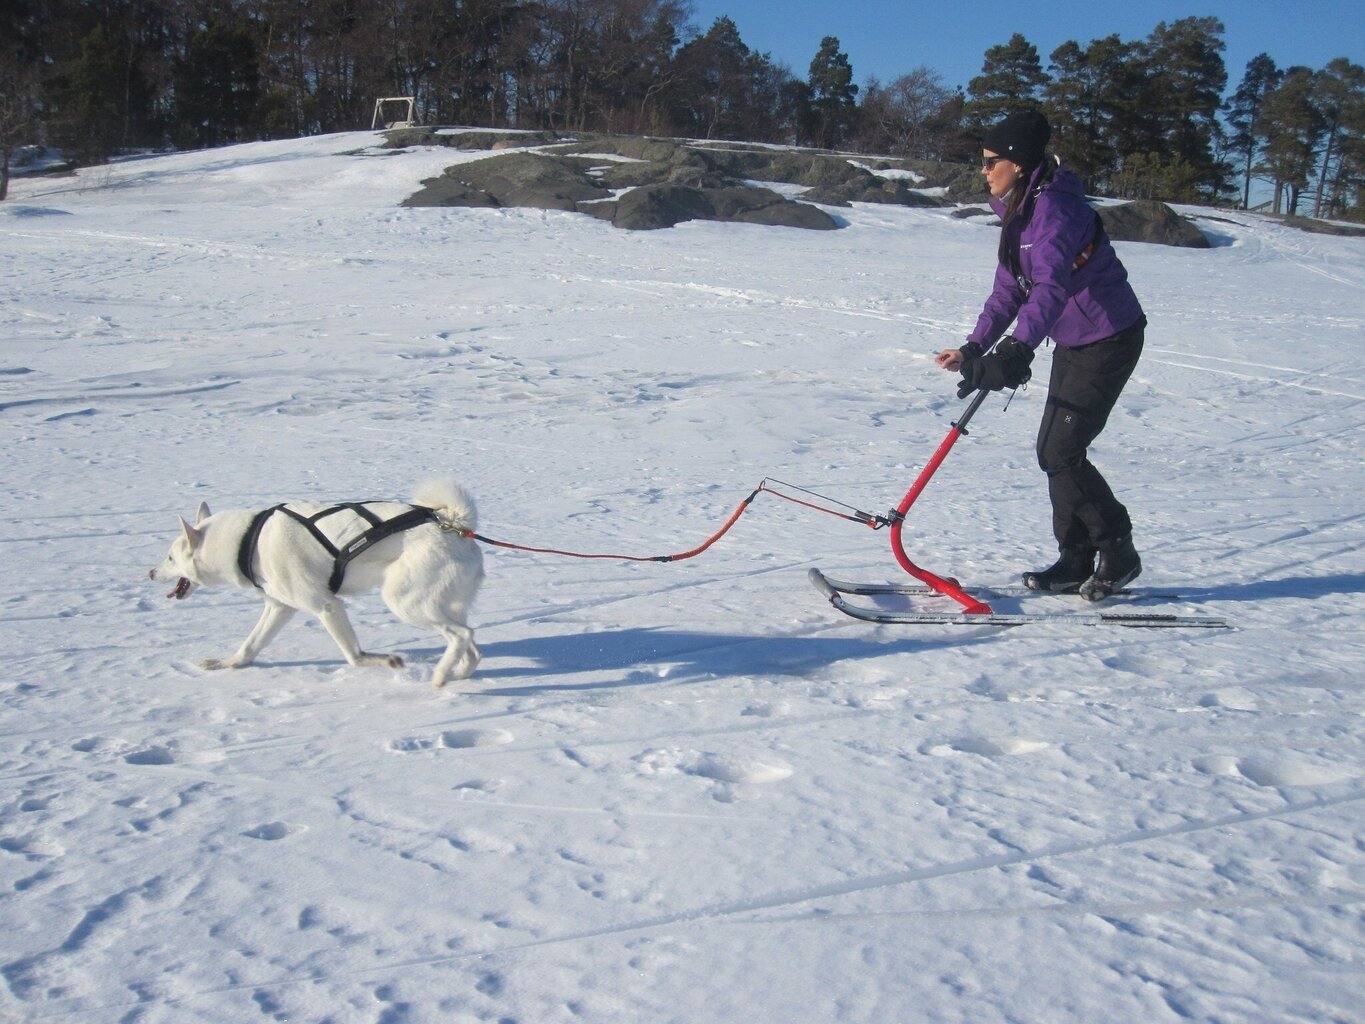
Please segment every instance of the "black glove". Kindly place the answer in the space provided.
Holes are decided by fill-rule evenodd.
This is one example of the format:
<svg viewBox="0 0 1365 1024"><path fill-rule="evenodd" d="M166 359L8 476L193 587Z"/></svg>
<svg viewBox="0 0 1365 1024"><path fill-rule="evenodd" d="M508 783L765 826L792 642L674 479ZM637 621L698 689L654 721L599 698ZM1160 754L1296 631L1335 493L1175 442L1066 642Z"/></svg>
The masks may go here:
<svg viewBox="0 0 1365 1024"><path fill-rule="evenodd" d="M1033 351L1026 345L1011 337L1005 337L987 354L978 358L968 358L966 353L976 346L968 346L963 349L964 359L961 369L963 379L959 385L957 393L961 400L976 390L997 391L1007 388L1015 389L1028 382L1031 377L1030 365L1033 358Z"/></svg>

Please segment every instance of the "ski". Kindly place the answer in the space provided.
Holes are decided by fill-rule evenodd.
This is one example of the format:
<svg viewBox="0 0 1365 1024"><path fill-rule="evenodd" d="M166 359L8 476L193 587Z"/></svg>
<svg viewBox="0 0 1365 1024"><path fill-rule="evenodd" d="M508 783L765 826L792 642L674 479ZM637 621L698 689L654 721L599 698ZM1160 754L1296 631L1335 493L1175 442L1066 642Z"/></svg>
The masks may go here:
<svg viewBox="0 0 1365 1024"><path fill-rule="evenodd" d="M938 592L924 584L858 583L824 577L831 588L842 593L863 596L887 595L928 596ZM1018 596L1057 597L1076 596L1060 592L1034 590L1020 585L962 585L966 591L990 595L1013 597ZM1177 592L1130 588L1116 590L1110 597L1130 601L1153 600L1179 600L1182 596Z"/></svg>
<svg viewBox="0 0 1365 1024"><path fill-rule="evenodd" d="M928 589L899 589L895 584L849 584L829 579L813 567L808 574L810 581L836 609L854 618L881 624L907 624L1011 627L1030 624L1059 623L1088 626L1109 625L1133 628L1229 628L1225 620L1215 617L1158 613L1081 612L1071 613L1004 613L972 614L961 612L915 611L892 611L858 606L845 600L844 595L909 594L928 593Z"/></svg>

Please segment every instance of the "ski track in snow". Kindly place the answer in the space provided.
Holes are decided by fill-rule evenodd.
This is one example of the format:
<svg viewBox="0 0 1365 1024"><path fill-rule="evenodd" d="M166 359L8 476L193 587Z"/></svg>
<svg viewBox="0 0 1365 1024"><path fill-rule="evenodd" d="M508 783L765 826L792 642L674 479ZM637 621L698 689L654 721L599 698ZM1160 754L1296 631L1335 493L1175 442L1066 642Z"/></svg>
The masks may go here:
<svg viewBox="0 0 1365 1024"><path fill-rule="evenodd" d="M24 290L0 299L0 423L7 459L1 553L16 567L0 585L0 909L0 1019L91 1021L843 1021L1354 1020L1365 1003L1362 698L1365 533L1359 449L1365 383L1351 354L1364 328L1365 244L1298 233L1249 214L1200 221L1216 244L1205 252L1120 246L1152 322L1144 358L1094 455L1134 509L1149 587L1180 593L1171 610L1225 616L1236 628L1216 635L1040 626L1014 630L875 627L838 616L804 580L812 564L849 579L896 579L885 536L760 495L724 540L698 559L669 565L584 562L491 549L474 620L485 659L474 677L434 693L424 682L441 642L394 619L375 595L350 603L366 648L404 655L403 670L350 669L320 625L299 616L252 668L206 673L196 663L234 650L260 612L253 593L204 590L175 603L145 576L202 498L218 509L297 499L403 498L423 476L453 472L480 500L480 532L515 543L651 555L690 549L715 530L763 477L780 477L876 512L895 505L960 408L931 356L969 330L989 283L995 231L936 211L854 206L830 234L704 223L639 234L558 212L397 209L419 180L475 153L416 151L379 157L364 133L130 161L59 183L18 180L0 212L0 264ZM906 544L928 564L984 586L1048 557L1046 498L1031 449L1046 373L1010 403L989 402L911 514ZM1000 597L1000 611L1073 609L1067 597Z"/></svg>

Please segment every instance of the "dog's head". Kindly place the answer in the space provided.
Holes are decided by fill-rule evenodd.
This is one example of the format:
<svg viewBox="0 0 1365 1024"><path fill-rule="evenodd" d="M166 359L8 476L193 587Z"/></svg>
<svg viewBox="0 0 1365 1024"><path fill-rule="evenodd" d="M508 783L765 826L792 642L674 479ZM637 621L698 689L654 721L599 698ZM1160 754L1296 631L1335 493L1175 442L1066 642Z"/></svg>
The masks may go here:
<svg viewBox="0 0 1365 1024"><path fill-rule="evenodd" d="M164 561L149 572L149 579L160 582L175 580L175 586L166 596L178 600L188 596L193 588L201 583L197 565L197 555L203 544L205 530L201 527L212 513L206 503L201 502L197 512L195 526L180 518L181 534L172 544Z"/></svg>

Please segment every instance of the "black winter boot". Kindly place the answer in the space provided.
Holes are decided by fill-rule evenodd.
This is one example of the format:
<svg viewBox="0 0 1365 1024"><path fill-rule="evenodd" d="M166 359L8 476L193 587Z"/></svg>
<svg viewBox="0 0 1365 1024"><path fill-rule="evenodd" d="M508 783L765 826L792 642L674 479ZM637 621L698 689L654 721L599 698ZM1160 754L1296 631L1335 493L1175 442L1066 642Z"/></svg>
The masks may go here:
<svg viewBox="0 0 1365 1024"><path fill-rule="evenodd" d="M1022 579L1024 586L1030 590L1063 593L1076 593L1094 573L1095 550L1088 547L1062 549L1058 560L1050 567L1044 570L1024 573Z"/></svg>
<svg viewBox="0 0 1365 1024"><path fill-rule="evenodd" d="M1125 536L1099 552L1099 559L1094 574L1080 586L1080 596L1090 601L1102 601L1124 587L1139 575L1142 567L1140 557L1132 542L1131 536Z"/></svg>

